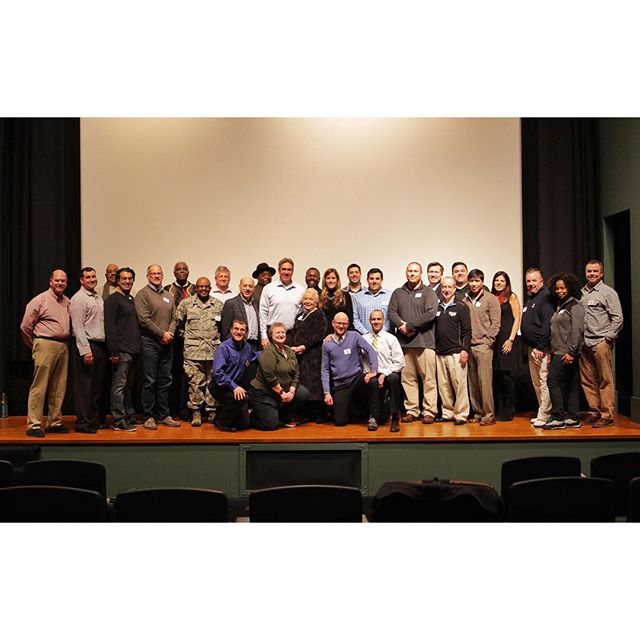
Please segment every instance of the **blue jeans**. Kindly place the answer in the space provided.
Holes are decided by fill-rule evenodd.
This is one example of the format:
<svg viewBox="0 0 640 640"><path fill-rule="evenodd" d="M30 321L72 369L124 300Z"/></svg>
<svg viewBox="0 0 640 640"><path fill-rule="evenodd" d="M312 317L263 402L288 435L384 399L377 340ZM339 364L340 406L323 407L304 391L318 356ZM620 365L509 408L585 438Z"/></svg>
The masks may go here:
<svg viewBox="0 0 640 640"><path fill-rule="evenodd" d="M135 412L132 401L132 387L133 377L130 373L132 364L137 356L127 353L118 353L119 361L115 367L112 375L111 394L110 400L111 408L111 413L115 422L129 418L133 416Z"/></svg>
<svg viewBox="0 0 640 640"><path fill-rule="evenodd" d="M142 392L142 402L144 418L152 417L157 420L162 420L170 415L169 406L169 395L172 379L173 343L164 345L144 335L141 338L141 348L143 379Z"/></svg>

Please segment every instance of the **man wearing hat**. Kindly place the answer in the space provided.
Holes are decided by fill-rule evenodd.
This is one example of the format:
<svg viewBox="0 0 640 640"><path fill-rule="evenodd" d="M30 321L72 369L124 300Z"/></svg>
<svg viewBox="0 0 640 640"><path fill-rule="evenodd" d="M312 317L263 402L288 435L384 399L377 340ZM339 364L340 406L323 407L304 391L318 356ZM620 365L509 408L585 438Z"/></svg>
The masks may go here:
<svg viewBox="0 0 640 640"><path fill-rule="evenodd" d="M262 292L264 287L271 282L272 278L276 274L276 269L270 266L265 262L258 264L255 270L252 274L253 278L258 280L255 286L253 295L259 307Z"/></svg>

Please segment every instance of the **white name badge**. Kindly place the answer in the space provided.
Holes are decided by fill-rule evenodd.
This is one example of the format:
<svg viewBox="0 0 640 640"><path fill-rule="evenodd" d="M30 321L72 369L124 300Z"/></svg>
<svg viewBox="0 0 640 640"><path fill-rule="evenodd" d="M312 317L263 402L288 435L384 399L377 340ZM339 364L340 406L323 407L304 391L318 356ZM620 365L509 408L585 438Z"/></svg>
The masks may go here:
<svg viewBox="0 0 640 640"><path fill-rule="evenodd" d="M420 298L422 297L422 293L420 292L421 293L416 293L415 296L415 298Z"/></svg>
<svg viewBox="0 0 640 640"><path fill-rule="evenodd" d="M383 301L382 303L381 301L381 306L388 306L388 301Z"/></svg>
<svg viewBox="0 0 640 640"><path fill-rule="evenodd" d="M455 317L457 314L457 312L452 311L450 312L449 313L450 317Z"/></svg>
<svg viewBox="0 0 640 640"><path fill-rule="evenodd" d="M166 297L162 296L164 297L162 298L165 303L170 303L170 300Z"/></svg>
<svg viewBox="0 0 640 640"><path fill-rule="evenodd" d="M349 348L345 349L344 349L343 353L345 354L343 355L350 355L351 353L351 349Z"/></svg>
<svg viewBox="0 0 640 640"><path fill-rule="evenodd" d="M587 303L588 306L597 306L597 304L598 304L596 300L589 300Z"/></svg>
<svg viewBox="0 0 640 640"><path fill-rule="evenodd" d="M524 306L523 311L524 314L526 312L528 307L526 306Z"/></svg>
<svg viewBox="0 0 640 640"><path fill-rule="evenodd" d="M436 317L438 317L442 314L440 313L442 312L438 311L437 310Z"/></svg>
<svg viewBox="0 0 640 640"><path fill-rule="evenodd" d="M214 315L214 319L217 323L218 322L221 320L221 316L218 314L216 315Z"/></svg>
<svg viewBox="0 0 640 640"><path fill-rule="evenodd" d="M475 306L478 307L482 306L480 305L482 304L478 301L479 302L475 302Z"/></svg>

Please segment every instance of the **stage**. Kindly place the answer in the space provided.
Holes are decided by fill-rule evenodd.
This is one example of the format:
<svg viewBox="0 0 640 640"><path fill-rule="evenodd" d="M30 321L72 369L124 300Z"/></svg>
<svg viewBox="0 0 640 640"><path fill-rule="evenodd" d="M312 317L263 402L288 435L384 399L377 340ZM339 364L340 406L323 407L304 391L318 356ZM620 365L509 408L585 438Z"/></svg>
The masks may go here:
<svg viewBox="0 0 640 640"><path fill-rule="evenodd" d="M472 424L457 427L447 421L426 426L419 422L402 424L400 433L390 433L389 423L370 433L364 425L355 424L344 426L307 424L270 432L247 430L234 433L224 432L207 423L196 429L185 421L177 428L159 426L157 431L144 430L140 425L136 432L117 432L109 429L93 434L80 434L73 431L74 416L66 416L63 421L72 430L67 434L47 434L45 438L32 438L25 435L26 417L0 418L0 448L17 445L40 446L42 458L65 458L98 461L107 467L108 494L112 496L125 489L158 486L192 486L219 489L234 497L246 496L254 489L275 484L315 482L343 483L359 487L364 495L374 495L383 482L391 480L412 480L437 477L490 482L499 489L501 464L504 460L535 455L572 455L582 458L582 472L588 475L590 459L597 456L622 451L640 451L640 425L618 415L614 426L602 429L584 424L581 428L549 431L533 428L529 421L532 414L522 414L513 420L488 427Z"/></svg>

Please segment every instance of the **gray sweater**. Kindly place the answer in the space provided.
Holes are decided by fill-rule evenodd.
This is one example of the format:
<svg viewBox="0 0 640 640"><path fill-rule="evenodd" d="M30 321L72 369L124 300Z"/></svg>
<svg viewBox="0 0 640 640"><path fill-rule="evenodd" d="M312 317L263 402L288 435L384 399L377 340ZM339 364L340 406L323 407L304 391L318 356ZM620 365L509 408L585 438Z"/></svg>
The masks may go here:
<svg viewBox="0 0 640 640"><path fill-rule="evenodd" d="M575 298L570 297L563 303L559 305L551 320L551 351L553 355L560 355L569 354L575 357L579 355L581 351L584 338L584 310L581 304Z"/></svg>

